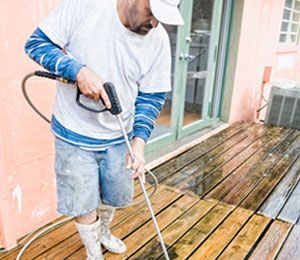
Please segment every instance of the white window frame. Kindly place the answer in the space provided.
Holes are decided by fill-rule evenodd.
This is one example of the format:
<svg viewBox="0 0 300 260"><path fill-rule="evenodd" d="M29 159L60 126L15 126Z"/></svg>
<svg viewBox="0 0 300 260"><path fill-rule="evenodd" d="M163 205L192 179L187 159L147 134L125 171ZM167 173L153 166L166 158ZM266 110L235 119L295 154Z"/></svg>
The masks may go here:
<svg viewBox="0 0 300 260"><path fill-rule="evenodd" d="M299 18L300 16L300 9L298 10L295 9L295 2L298 1L300 4L300 1L299 0L292 0L292 7L287 7L287 1L289 0L286 0L283 12L281 27L280 35L279 39L279 43L283 45L296 45L299 43L300 25L300 18L299 19L298 17L298 21L293 21L293 18L294 14L299 15ZM284 13L285 11L289 11L290 12L290 16L288 20L286 19L284 19ZM288 24L287 29L287 31L282 31L282 27L283 23L287 23ZM292 27L293 25L298 27L296 32L292 32ZM283 40L281 40L281 37L285 35L287 37ZM292 37L292 36L295 36L293 40Z"/></svg>

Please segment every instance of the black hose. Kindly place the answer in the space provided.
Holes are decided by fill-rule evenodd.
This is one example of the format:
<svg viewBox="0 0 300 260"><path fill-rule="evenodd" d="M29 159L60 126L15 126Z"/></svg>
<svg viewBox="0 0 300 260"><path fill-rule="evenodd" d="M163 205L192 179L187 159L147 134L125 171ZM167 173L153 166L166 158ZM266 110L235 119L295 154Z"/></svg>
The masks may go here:
<svg viewBox="0 0 300 260"><path fill-rule="evenodd" d="M34 76L40 76L36 74L38 73L36 72L32 72L34 73L30 73L25 76L22 81L22 90L24 97L32 109L44 120L48 123L49 123L52 121L49 119L44 115L40 112L30 99L27 93L26 87L26 83L28 79Z"/></svg>

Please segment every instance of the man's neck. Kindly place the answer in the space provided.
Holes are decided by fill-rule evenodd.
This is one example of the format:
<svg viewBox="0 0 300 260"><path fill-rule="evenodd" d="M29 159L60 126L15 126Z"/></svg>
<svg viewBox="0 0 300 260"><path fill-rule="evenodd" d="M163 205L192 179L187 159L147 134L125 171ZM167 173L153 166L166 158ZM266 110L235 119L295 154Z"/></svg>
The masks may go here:
<svg viewBox="0 0 300 260"><path fill-rule="evenodd" d="M127 8L127 2L124 0L117 0L117 12L119 16L119 18L123 25L128 28L130 27L127 19L125 11Z"/></svg>

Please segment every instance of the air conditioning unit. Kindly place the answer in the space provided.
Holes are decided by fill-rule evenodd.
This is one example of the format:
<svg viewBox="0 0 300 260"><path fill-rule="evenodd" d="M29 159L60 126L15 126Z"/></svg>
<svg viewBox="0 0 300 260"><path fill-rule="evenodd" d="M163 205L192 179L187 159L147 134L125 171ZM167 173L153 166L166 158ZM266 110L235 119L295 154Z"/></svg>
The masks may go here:
<svg viewBox="0 0 300 260"><path fill-rule="evenodd" d="M293 83L292 85L290 81L281 81L280 84L273 84L271 88L268 107L265 120L265 123L269 125L287 127L296 129L300 130L300 87Z"/></svg>

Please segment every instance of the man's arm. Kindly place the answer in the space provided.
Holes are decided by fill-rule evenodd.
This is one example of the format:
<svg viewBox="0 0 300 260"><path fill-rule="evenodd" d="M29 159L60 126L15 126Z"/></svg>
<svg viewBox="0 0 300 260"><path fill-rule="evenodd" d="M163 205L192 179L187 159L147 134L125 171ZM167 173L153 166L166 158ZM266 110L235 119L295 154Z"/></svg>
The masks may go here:
<svg viewBox="0 0 300 260"><path fill-rule="evenodd" d="M135 104L135 115L133 129L134 133L134 137L139 137L146 142L150 137L155 125L156 120L158 117L162 109L165 102L166 96L166 92L156 93L146 93L139 91Z"/></svg>
<svg viewBox="0 0 300 260"><path fill-rule="evenodd" d="M77 61L66 54L59 46L55 44L45 35L43 31L37 28L27 41L25 45L25 51L31 59L32 59L47 70L57 75L61 76L65 78L70 79L78 82L78 86L82 93L88 97L98 100L101 97L104 102L106 107L110 109L110 102L106 93L103 86L103 82L101 78L82 64Z"/></svg>
<svg viewBox="0 0 300 260"><path fill-rule="evenodd" d="M133 175L133 179L137 177L144 172L144 166L145 162L144 155L144 151L145 145L151 134L154 128L156 120L158 117L162 109L166 99L167 94L166 92L156 93L146 93L139 91L135 104L135 114L133 130L134 136L132 146L133 151L136 161L132 162L128 154L127 157L127 168L131 168L135 171Z"/></svg>
<svg viewBox="0 0 300 260"><path fill-rule="evenodd" d="M68 79L76 80L77 75L80 70L84 65L80 63L66 54L64 52L59 46L54 44L38 27L29 38L25 45L25 51L29 57L50 72Z"/></svg>

